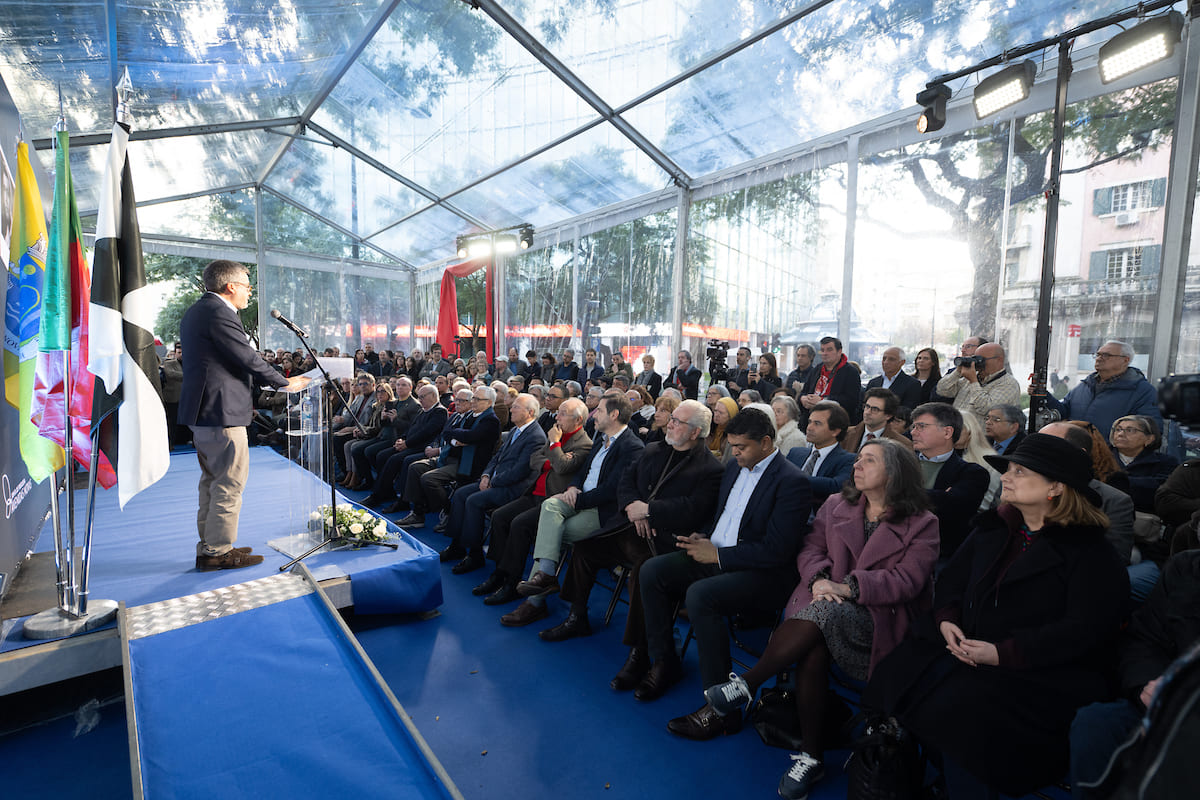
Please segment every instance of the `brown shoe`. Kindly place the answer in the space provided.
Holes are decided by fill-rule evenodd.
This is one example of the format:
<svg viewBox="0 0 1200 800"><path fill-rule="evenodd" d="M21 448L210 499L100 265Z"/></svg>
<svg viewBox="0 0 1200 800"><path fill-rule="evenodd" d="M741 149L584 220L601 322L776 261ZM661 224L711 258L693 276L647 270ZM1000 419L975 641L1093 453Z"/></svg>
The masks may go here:
<svg viewBox="0 0 1200 800"><path fill-rule="evenodd" d="M504 615L500 618L501 624L510 627L516 627L525 626L545 618L549 615L548 609L544 604L536 605L527 600L511 612Z"/></svg>
<svg viewBox="0 0 1200 800"><path fill-rule="evenodd" d="M670 688L681 680L683 676L682 667L677 657L672 656L654 662L635 690L634 697L640 701L648 702L657 699L667 692Z"/></svg>
<svg viewBox="0 0 1200 800"><path fill-rule="evenodd" d="M520 582L517 586L517 592L523 597L543 596L560 591L560 584L554 575L539 571L528 580Z"/></svg>
<svg viewBox="0 0 1200 800"><path fill-rule="evenodd" d="M209 571L227 569L234 569L252 566L263 563L264 558L260 555L255 555L244 552L240 549L233 549L221 555L209 556L197 555L196 560L196 569L200 571Z"/></svg>
<svg viewBox="0 0 1200 800"><path fill-rule="evenodd" d="M737 710L725 716L720 716L711 705L706 703L703 707L688 715L670 720L667 727L672 732L685 738L701 741L711 739L721 735L731 735L740 731L743 723L741 711Z"/></svg>

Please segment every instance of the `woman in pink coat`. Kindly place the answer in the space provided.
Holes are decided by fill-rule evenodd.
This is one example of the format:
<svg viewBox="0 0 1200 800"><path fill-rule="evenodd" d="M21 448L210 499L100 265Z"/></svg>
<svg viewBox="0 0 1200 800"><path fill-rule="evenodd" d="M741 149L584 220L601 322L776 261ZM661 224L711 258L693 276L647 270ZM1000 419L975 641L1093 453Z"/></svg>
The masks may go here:
<svg viewBox="0 0 1200 800"><path fill-rule="evenodd" d="M824 774L822 731L830 662L835 660L845 672L861 680L867 679L874 666L903 639L913 614L930 606L933 569L939 553L939 531L936 517L929 511L919 463L913 452L890 439L873 439L860 448L850 483L823 504L796 560L801 581L788 603L786 620L775 630L759 662L742 676L732 674L729 682L708 688L704 694L717 713L723 715L752 701L758 688L774 674L796 663L796 697L804 747L780 782L779 793L786 798L802 798Z"/></svg>

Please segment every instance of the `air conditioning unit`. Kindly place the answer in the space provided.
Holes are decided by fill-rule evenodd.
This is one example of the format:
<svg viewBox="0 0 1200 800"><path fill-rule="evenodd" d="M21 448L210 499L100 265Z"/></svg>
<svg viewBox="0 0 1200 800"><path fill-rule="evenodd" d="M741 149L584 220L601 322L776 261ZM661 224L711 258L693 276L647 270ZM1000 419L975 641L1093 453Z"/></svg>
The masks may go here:
<svg viewBox="0 0 1200 800"><path fill-rule="evenodd" d="M1115 218L1115 223L1118 227L1134 225L1138 223L1139 217L1138 213L1134 211L1116 213Z"/></svg>

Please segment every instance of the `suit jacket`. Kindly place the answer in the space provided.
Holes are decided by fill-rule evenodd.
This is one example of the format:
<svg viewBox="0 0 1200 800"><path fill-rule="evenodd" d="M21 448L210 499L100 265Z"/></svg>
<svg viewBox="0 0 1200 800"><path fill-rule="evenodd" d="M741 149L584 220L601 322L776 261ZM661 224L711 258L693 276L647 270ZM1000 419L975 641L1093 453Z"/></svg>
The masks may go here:
<svg viewBox="0 0 1200 800"><path fill-rule="evenodd" d="M604 369L598 362L589 370L586 363L578 367L577 373L573 379L578 381L582 387L588 380L598 381L604 374Z"/></svg>
<svg viewBox="0 0 1200 800"><path fill-rule="evenodd" d="M546 443L546 434L535 422L531 422L518 434L515 427L502 446L498 448L484 469L482 474L490 476L489 488L502 489L510 489L512 499L522 494L536 481L539 473L532 468L531 456Z"/></svg>
<svg viewBox="0 0 1200 800"><path fill-rule="evenodd" d="M710 526L724 470L702 441L685 454L671 455L678 452L664 442L646 444L643 454L621 477L617 490L617 512L601 530L602 534L615 532L631 525L623 510L631 503L639 500L649 503L650 522L655 532L655 545L659 553L673 552L677 549L674 537L706 529ZM665 469L669 463L673 465L670 470Z"/></svg>
<svg viewBox="0 0 1200 800"><path fill-rule="evenodd" d="M602 462L598 483L594 489L582 492L576 499L575 506L577 510L596 508L602 527L617 513L617 488L624 473L632 463L642 455L645 445L632 429L627 427L611 446L611 450ZM580 468L574 476L573 485L582 488L596 455L603 448L604 436L598 436Z"/></svg>
<svg viewBox="0 0 1200 800"><path fill-rule="evenodd" d="M921 404L922 385L918 380L907 373L899 371L889 389L899 398L900 404L911 409ZM866 389L883 387L884 376L880 375L870 380L867 384Z"/></svg>
<svg viewBox="0 0 1200 800"><path fill-rule="evenodd" d="M807 524L812 508L812 494L808 477L803 475L799 469L778 451L761 476L741 516L736 545L718 548L719 565L723 571L758 569L794 569L794 559L808 530ZM706 535L711 536L724 510L731 491L742 469L734 459L725 468L715 515Z"/></svg>
<svg viewBox="0 0 1200 800"><path fill-rule="evenodd" d="M851 363L845 363L833 376L832 383L827 399L837 402L845 409L850 418L851 425L861 421L861 374ZM800 395L813 393L821 373L821 367L817 363L805 383ZM804 425L801 427L806 427L808 414L807 410L801 407Z"/></svg>
<svg viewBox="0 0 1200 800"><path fill-rule="evenodd" d="M439 404L435 404L427 411L421 412L412 421L405 436L401 437L405 442L405 453L422 452L425 447L432 445L438 438L447 422L448 416L447 410Z"/></svg>
<svg viewBox="0 0 1200 800"><path fill-rule="evenodd" d="M396 415L390 425L398 437L405 436L413 422L421 411L420 403L411 393L408 399L403 401L396 401L395 407Z"/></svg>
<svg viewBox="0 0 1200 800"><path fill-rule="evenodd" d="M941 537L941 559L951 557L963 542L971 528L971 523L989 486L990 477L986 469L979 465L967 462L956 453L952 453L939 472L932 489L927 490L935 513L938 518Z"/></svg>
<svg viewBox="0 0 1200 800"><path fill-rule="evenodd" d="M1027 435L1025 431L1019 428L1016 433L1006 448L998 455L1011 455L1024 439Z"/></svg>
<svg viewBox="0 0 1200 800"><path fill-rule="evenodd" d="M861 422L849 428L841 444L842 449L852 453L857 453L861 445L866 432L865 422ZM882 438L892 439L906 446L911 450L913 449L912 441L903 435L894 432L890 426L885 425L884 432Z"/></svg>
<svg viewBox="0 0 1200 800"><path fill-rule="evenodd" d="M850 478L856 458L856 454L848 452L839 445L824 458L815 474L809 478L812 494L812 505L814 510L820 507L829 496L840 492L846 480ZM813 450L811 446L793 448L787 455L787 459L801 469Z"/></svg>
<svg viewBox="0 0 1200 800"><path fill-rule="evenodd" d="M677 387L683 394L686 399L697 399L700 379L702 372L693 365L686 372L678 373L678 367L672 368L663 386Z"/></svg>
<svg viewBox="0 0 1200 800"><path fill-rule="evenodd" d="M653 399L657 400L662 388L662 376L653 371L644 371L633 378L633 384L646 386L647 390Z"/></svg>
<svg viewBox="0 0 1200 800"><path fill-rule="evenodd" d="M287 379L263 360L262 356L249 345L246 333L236 312L218 294L207 292L188 309L181 322L181 337L186 355L183 364L183 379L179 401L178 420L179 424L212 427L235 427L250 425L253 413L252 379L279 388L287 386Z"/></svg>
<svg viewBox="0 0 1200 800"><path fill-rule="evenodd" d="M788 604L785 615L788 619L812 603L811 584L824 570L831 581L840 582L853 575L859 586L858 604L869 610L874 624L870 662L870 670L903 639L912 618L919 612L929 610L932 600L932 578L939 551L938 519L928 510L899 520L887 514L870 537L866 537L864 526L864 498L853 504L838 495L822 506L797 558L797 568L800 580Z"/></svg>
<svg viewBox="0 0 1200 800"><path fill-rule="evenodd" d="M463 426L449 430L446 441L455 440L459 443L459 457L458 476L468 476L472 481L478 479L495 449L500 437L500 422L493 409L489 408L486 412L472 416Z"/></svg>
<svg viewBox="0 0 1200 800"><path fill-rule="evenodd" d="M582 467L591 449L592 441L581 427L570 436L561 440L558 444L544 443L531 457L531 468L535 469L535 474L540 475L548 461L550 469L546 476L545 496L549 497L564 491L572 484L575 473Z"/></svg>

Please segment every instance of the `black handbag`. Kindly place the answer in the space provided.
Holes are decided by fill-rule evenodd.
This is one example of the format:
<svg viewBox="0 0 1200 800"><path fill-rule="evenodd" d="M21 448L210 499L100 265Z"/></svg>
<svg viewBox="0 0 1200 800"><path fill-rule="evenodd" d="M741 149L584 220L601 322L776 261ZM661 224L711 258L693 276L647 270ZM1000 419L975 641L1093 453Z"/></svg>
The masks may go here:
<svg viewBox="0 0 1200 800"><path fill-rule="evenodd" d="M923 794L925 766L916 738L892 717L876 717L867 722L864 732L855 742L845 768L848 780L847 800L915 800Z"/></svg>
<svg viewBox="0 0 1200 800"><path fill-rule="evenodd" d="M760 691L758 700L752 705L747 718L766 745L794 751L804 749L795 697L791 688L777 686L764 688ZM830 690L827 698L824 722L828 746L836 748L845 744L849 738L846 723L854 717L852 711L841 696Z"/></svg>

